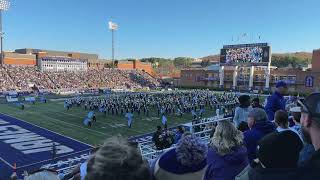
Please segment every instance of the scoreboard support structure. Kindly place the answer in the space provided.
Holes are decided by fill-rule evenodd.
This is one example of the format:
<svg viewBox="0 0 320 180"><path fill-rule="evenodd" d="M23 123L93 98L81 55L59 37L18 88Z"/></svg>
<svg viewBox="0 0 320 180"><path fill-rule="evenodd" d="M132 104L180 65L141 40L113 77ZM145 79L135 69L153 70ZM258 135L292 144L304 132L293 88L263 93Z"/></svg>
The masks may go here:
<svg viewBox="0 0 320 180"><path fill-rule="evenodd" d="M219 84L220 88L223 88L224 86L224 66L220 66L219 71L219 77L220 81Z"/></svg>
<svg viewBox="0 0 320 180"><path fill-rule="evenodd" d="M250 69L249 85L249 90L252 90L253 88L253 80L254 70L254 66L251 66Z"/></svg>
<svg viewBox="0 0 320 180"><path fill-rule="evenodd" d="M238 66L235 66L235 68L233 74L233 86L232 86L235 91L237 86L238 71Z"/></svg>
<svg viewBox="0 0 320 180"><path fill-rule="evenodd" d="M265 90L270 90L270 69L272 57L271 54L271 45L269 48L269 53L270 53L269 57L269 61L266 71L266 79L265 84L266 82L265 86Z"/></svg>

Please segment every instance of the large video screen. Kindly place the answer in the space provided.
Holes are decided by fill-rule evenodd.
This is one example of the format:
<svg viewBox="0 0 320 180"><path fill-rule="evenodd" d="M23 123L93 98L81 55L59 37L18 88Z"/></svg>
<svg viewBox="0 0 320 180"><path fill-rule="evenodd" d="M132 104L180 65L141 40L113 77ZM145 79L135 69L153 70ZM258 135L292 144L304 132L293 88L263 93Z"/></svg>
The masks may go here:
<svg viewBox="0 0 320 180"><path fill-rule="evenodd" d="M250 44L232 45L228 45L224 46L221 50L221 54L220 61L221 64L232 65L268 65L269 61L270 51L270 47L265 43L260 43L258 44Z"/></svg>

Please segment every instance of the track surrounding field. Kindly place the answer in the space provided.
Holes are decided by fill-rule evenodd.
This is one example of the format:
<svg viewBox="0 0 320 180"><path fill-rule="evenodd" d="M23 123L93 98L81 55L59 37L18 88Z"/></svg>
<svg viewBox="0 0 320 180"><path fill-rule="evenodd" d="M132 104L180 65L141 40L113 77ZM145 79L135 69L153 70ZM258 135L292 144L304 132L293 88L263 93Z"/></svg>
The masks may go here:
<svg viewBox="0 0 320 180"><path fill-rule="evenodd" d="M102 143L104 139L113 135L120 134L127 137L149 133L155 130L156 126L161 124L160 117L157 117L157 112L151 110L149 117L144 116L142 112L139 117L135 112L134 116L134 120L131 130L127 126L127 119L122 115L116 116L108 115L106 116L102 113L96 112L97 121L92 128L85 127L83 124L83 120L87 115L89 111L85 111L83 107L73 107L69 110L66 110L63 106L64 101L49 101L46 104L38 102L35 105L31 104L25 104L25 110L22 110L17 106L13 104L0 104L0 112L18 118L47 129L92 145L96 145ZM191 113L183 114L182 118L172 115L167 115L168 123L167 121L169 127L179 125L183 123L190 122L192 118ZM212 116L215 112L207 107L203 117Z"/></svg>

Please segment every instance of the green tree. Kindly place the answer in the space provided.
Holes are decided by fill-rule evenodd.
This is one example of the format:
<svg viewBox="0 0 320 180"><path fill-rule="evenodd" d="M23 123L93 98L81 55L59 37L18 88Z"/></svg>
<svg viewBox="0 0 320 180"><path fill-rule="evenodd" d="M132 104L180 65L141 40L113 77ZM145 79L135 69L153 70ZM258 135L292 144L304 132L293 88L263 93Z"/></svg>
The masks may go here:
<svg viewBox="0 0 320 180"><path fill-rule="evenodd" d="M181 67L179 68L183 67L181 68L189 67L194 59L195 58L185 57L178 57L173 60L175 67Z"/></svg>
<svg viewBox="0 0 320 180"><path fill-rule="evenodd" d="M272 66L276 66L280 68L287 67L290 65L294 68L301 68L302 66L306 66L309 62L309 60L307 59L303 59L293 56L272 56L272 60L271 64Z"/></svg>

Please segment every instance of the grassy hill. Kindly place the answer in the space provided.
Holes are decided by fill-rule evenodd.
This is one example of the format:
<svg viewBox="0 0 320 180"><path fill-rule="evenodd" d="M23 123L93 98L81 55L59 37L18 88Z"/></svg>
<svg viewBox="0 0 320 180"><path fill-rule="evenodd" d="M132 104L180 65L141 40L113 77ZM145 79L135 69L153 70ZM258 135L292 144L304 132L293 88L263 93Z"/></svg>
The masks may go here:
<svg viewBox="0 0 320 180"><path fill-rule="evenodd" d="M290 53L290 52L288 53L273 53L272 56L274 58L278 58L276 57L280 58L289 57L294 57L300 60L306 60L310 63L312 59L312 53L310 52L296 52Z"/></svg>

